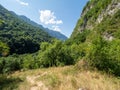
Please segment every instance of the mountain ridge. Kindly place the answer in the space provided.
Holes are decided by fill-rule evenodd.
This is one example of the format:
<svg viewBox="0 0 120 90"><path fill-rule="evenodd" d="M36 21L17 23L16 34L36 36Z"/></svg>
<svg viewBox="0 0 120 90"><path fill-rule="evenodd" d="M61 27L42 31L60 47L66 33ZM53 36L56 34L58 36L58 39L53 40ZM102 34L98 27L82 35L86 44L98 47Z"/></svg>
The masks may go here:
<svg viewBox="0 0 120 90"><path fill-rule="evenodd" d="M43 30L34 26L31 25L22 20L23 19L18 18L18 16L13 12L9 11L6 9L1 5L0 6L0 40L2 43L6 43L10 49L10 53L12 54L13 53L21 54L26 53L31 53L35 52L40 49L39 48L40 43L45 41L47 42L51 42L49 41L53 38L50 35Z"/></svg>
<svg viewBox="0 0 120 90"><path fill-rule="evenodd" d="M53 37L61 40L66 40L68 38L66 36L61 33L57 31L51 30L48 28L44 28L42 25L38 24L30 19L23 15L18 16L26 22L32 25L44 30L46 32Z"/></svg>

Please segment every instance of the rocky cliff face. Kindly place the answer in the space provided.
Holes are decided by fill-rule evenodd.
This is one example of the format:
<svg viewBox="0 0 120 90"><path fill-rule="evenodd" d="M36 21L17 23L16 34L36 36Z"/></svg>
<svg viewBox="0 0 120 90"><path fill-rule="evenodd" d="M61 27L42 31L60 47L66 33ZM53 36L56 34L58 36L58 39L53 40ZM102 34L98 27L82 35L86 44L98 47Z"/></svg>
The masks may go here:
<svg viewBox="0 0 120 90"><path fill-rule="evenodd" d="M84 8L80 18L78 21L76 26L71 36L71 38L77 37L76 36L80 33L81 33L85 30L92 30L96 29L99 30L98 27L103 27L104 25L104 29L107 29L105 30L101 30L101 36L102 34L104 38L108 40L112 40L114 35L116 36L114 32L114 31L118 30L120 28L117 26L120 22L119 21L120 15L119 17L120 13L120 0L90 0ZM116 22L116 26L115 28L115 24ZM118 18L117 20L115 19ZM115 29L116 29L116 30L112 30ZM111 21L111 25L110 23Z"/></svg>

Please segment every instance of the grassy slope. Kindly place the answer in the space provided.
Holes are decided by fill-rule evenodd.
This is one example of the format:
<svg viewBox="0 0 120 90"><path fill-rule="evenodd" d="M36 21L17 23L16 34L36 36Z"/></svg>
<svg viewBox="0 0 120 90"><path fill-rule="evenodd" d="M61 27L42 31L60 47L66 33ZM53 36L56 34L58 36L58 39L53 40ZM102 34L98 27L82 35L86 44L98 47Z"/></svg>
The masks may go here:
<svg viewBox="0 0 120 90"><path fill-rule="evenodd" d="M30 71L20 72L16 72L10 75L9 76L7 79L12 79L10 83L6 85L1 84L3 82L1 81L0 81L0 85L4 85L2 86L0 86L2 90L13 90L11 89L14 85L15 90L78 90L80 88L84 88L86 90L119 90L120 86L120 79L114 78L116 77L106 75L105 73L101 73L97 71L84 70L80 70L76 69L72 66L67 66L65 67L54 67L46 69L28 70ZM15 82L15 83L12 82L16 81Z"/></svg>

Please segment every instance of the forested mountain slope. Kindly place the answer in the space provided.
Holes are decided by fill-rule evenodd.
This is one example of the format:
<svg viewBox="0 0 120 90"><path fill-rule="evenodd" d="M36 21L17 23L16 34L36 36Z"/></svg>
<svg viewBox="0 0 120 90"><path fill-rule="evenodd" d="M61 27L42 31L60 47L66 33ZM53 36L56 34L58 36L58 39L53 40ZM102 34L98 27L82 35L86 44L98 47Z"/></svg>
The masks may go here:
<svg viewBox="0 0 120 90"><path fill-rule="evenodd" d="M8 55L10 52L10 54L15 53L19 54L28 53L32 53L38 50L39 50L40 44L40 43L45 41L49 42L51 40L51 36L47 33L41 29L37 27L33 26L32 25L27 23L21 19L15 14L7 10L2 6L0 4L0 42L3 44L0 44L0 48L2 48L1 52L0 53L1 54Z"/></svg>
<svg viewBox="0 0 120 90"><path fill-rule="evenodd" d="M47 32L47 33L53 37L58 39L61 40L66 40L68 38L66 36L61 33L57 31L51 30L47 28L44 28L43 26L36 23L25 16L21 15L22 16L18 16L26 22L36 27L38 27L43 30Z"/></svg>

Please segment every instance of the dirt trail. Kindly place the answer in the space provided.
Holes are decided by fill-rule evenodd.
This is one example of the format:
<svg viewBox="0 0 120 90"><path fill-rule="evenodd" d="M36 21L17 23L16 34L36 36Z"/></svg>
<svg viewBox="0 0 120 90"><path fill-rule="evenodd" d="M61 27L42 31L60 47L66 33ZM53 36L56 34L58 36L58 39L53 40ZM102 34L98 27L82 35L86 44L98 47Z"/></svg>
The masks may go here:
<svg viewBox="0 0 120 90"><path fill-rule="evenodd" d="M29 82L31 85L30 90L49 90L42 81L38 81L35 79L39 78L39 77L44 75L46 73L41 74L43 75L31 76L27 76L26 78L28 83Z"/></svg>

